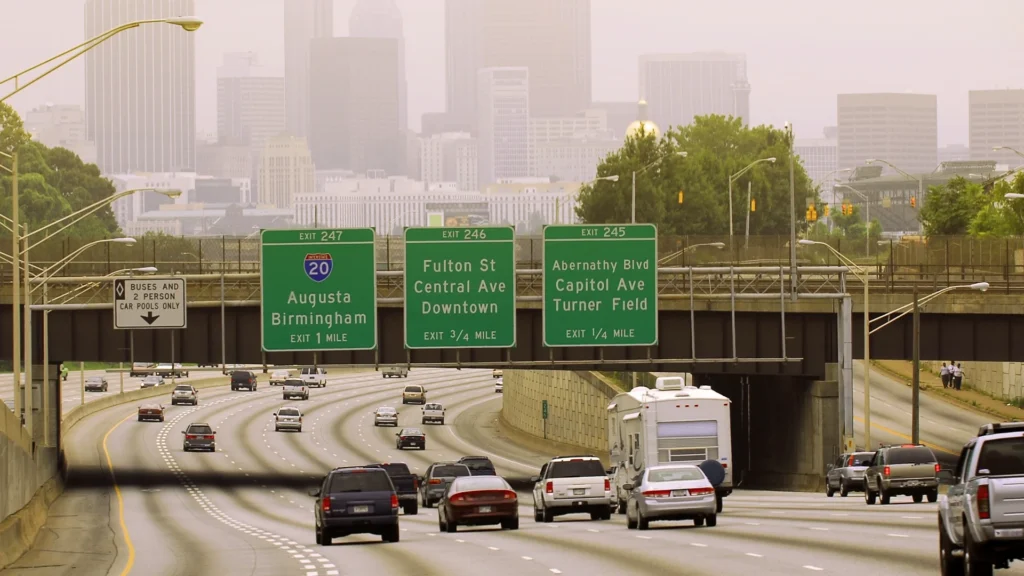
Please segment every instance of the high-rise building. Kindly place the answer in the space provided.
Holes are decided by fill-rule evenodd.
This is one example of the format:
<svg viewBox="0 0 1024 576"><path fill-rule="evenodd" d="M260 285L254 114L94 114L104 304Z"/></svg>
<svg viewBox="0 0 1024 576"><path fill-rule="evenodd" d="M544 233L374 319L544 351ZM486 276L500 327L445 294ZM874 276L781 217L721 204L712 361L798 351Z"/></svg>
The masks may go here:
<svg viewBox="0 0 1024 576"><path fill-rule="evenodd" d="M797 138L794 143L794 151L799 157L805 171L813 184L820 185L823 192L831 191L833 182L826 180L830 173L837 171L840 167L838 161L838 142L833 131L826 130L823 138L809 139L803 139Z"/></svg>
<svg viewBox="0 0 1024 576"><path fill-rule="evenodd" d="M1024 90L981 90L969 92L969 143L971 160L996 160L998 164L1004 164L1012 168L1024 166L1024 158L1010 150L992 150L998 147L1010 147L1024 154Z"/></svg>
<svg viewBox="0 0 1024 576"><path fill-rule="evenodd" d="M333 36L333 0L288 0L284 3L284 37L286 100L286 128L292 135L306 137L310 119L309 102L309 56L310 42L317 38L329 38Z"/></svg>
<svg viewBox="0 0 1024 576"><path fill-rule="evenodd" d="M84 163L96 163L96 144L87 140L84 116L84 112L81 106L73 105L60 105L46 104L33 109L24 116L24 128L34 139L48 147L60 147L65 148L77 154Z"/></svg>
<svg viewBox="0 0 1024 576"><path fill-rule="evenodd" d="M85 104L86 138L97 146L97 163L103 173L192 171L195 165L195 61L194 36L177 25L148 25L125 31L85 53ZM85 38L96 37L115 27L132 21L187 16L195 13L195 0L168 0L161 2L141 0L85 0Z"/></svg>
<svg viewBox="0 0 1024 576"><path fill-rule="evenodd" d="M530 138L529 147L532 175L538 177L549 177L561 181L589 181L596 177L597 166L608 154L621 146L622 140L615 137L608 127L606 109L589 109L568 117L540 117L530 119Z"/></svg>
<svg viewBox="0 0 1024 576"><path fill-rule="evenodd" d="M864 164L867 159L878 159L887 161L909 174L930 173L937 165L937 119L936 96L900 93L876 93L872 94L839 94L837 101L839 167L852 168ZM889 167L885 166L883 173L893 172Z"/></svg>
<svg viewBox="0 0 1024 576"><path fill-rule="evenodd" d="M530 93L530 73L526 67L507 67L503 68L483 68L478 73L478 168L479 184L483 186L501 179L526 177L530 175L529 132L531 104Z"/></svg>
<svg viewBox="0 0 1024 576"><path fill-rule="evenodd" d="M399 90L399 127L403 132L408 126L407 81L405 63L406 59L402 15L394 0L359 0L350 15L349 32L350 37L381 38L392 39L398 41L398 63L397 70Z"/></svg>
<svg viewBox="0 0 1024 576"><path fill-rule="evenodd" d="M591 105L591 109L604 111L606 115L607 127L609 131L616 135L623 135L631 123L636 120L637 110L637 102L596 102Z"/></svg>
<svg viewBox="0 0 1024 576"><path fill-rule="evenodd" d="M937 159L939 164L947 162L961 162L971 160L971 151L968 146L961 144L951 144L939 148L937 153L938 157ZM989 148L987 154L982 154L983 159L990 160L995 157L995 153Z"/></svg>
<svg viewBox="0 0 1024 576"><path fill-rule="evenodd" d="M296 195L314 193L316 184L315 173L311 154L304 138L287 135L281 135L267 140L260 155L258 171L258 203L265 205L272 205L278 208L292 209Z"/></svg>
<svg viewBox="0 0 1024 576"><path fill-rule="evenodd" d="M445 133L420 139L421 179L427 185L444 182L456 182L459 191L477 191L479 187L477 172L477 142L467 132Z"/></svg>
<svg viewBox="0 0 1024 576"><path fill-rule="evenodd" d="M531 106L534 116L569 116L589 106L591 99L591 55L590 0L518 0L514 2L503 0L446 0L446 100L448 113L466 120L471 127L479 117L477 106L478 71L484 68L507 67L524 67L529 70Z"/></svg>
<svg viewBox="0 0 1024 576"><path fill-rule="evenodd" d="M641 97L649 103L651 120L665 130L690 125L695 117L714 114L741 118L746 125L750 122L749 103L750 86L747 80L745 55L724 53L690 53L686 54L669 54L641 55L639 59L639 88Z"/></svg>
<svg viewBox="0 0 1024 576"><path fill-rule="evenodd" d="M405 174L405 135L399 126L400 93L397 75L399 42L393 39L346 37L314 40L311 45L310 111L318 121L311 124L309 142L317 169L349 169L358 173L382 168L388 175Z"/></svg>
<svg viewBox="0 0 1024 576"><path fill-rule="evenodd" d="M285 131L285 83L283 77L270 76L263 67L259 66L255 53L225 53L223 66L218 69L217 98L218 144L232 146L260 146L270 137L278 135Z"/></svg>

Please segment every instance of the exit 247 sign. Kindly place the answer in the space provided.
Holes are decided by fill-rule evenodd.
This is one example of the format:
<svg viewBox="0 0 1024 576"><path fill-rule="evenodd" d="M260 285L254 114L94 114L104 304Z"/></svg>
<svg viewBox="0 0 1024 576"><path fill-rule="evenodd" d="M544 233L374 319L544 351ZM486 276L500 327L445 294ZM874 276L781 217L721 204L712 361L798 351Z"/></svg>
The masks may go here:
<svg viewBox="0 0 1024 576"><path fill-rule="evenodd" d="M114 299L114 329L186 329L186 283L184 279L171 277L161 278L146 277L119 279L115 280L113 289Z"/></svg>

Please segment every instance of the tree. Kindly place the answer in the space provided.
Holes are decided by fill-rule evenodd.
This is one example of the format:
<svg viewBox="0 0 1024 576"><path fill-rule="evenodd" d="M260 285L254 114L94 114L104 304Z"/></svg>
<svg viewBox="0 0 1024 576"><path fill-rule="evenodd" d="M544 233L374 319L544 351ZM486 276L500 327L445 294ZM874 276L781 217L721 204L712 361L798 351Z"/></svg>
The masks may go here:
<svg viewBox="0 0 1024 576"><path fill-rule="evenodd" d="M735 181L733 187L733 224L736 235L742 235L747 214L747 182L751 183L752 195L757 201L757 211L750 215L751 234L788 234L790 222L789 176L788 167L790 148L786 133L768 126L746 127L739 118L714 116L697 117L692 125L672 130L659 140L649 133L642 133L628 138L622 147L608 156L598 167L598 177L619 175L619 182L600 181L581 190L577 214L584 223L613 223L630 222L632 175L662 157L661 162L636 176L636 222L655 223L664 234L726 234L729 230L728 178L759 158L776 157L777 162L760 164ZM798 205L803 206L807 196L818 197L803 169L798 162L795 171L795 186ZM800 227L804 226L804 213L799 211L796 217ZM687 151L687 158L677 156L678 151ZM679 193L683 192L683 203L679 202Z"/></svg>
<svg viewBox="0 0 1024 576"><path fill-rule="evenodd" d="M943 185L930 187L925 196L924 202L919 212L919 218L927 236L964 235L968 233L971 222L987 201L988 196L984 196L982 185L972 183L958 175Z"/></svg>

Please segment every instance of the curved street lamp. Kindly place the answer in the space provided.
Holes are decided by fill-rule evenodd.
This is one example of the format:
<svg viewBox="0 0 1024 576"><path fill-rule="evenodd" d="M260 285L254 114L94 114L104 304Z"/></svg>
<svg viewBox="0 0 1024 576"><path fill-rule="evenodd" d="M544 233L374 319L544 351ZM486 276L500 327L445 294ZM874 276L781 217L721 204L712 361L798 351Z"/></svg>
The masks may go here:
<svg viewBox="0 0 1024 576"><path fill-rule="evenodd" d="M729 229L730 243L731 245L733 234L733 212L732 189L732 185L734 181L753 168L757 165L766 162L774 163L777 159L774 157L769 157L754 161L739 171L733 174L729 177L728 184L729 212ZM748 210L749 208L749 197L748 199Z"/></svg>
<svg viewBox="0 0 1024 576"><path fill-rule="evenodd" d="M620 178L619 174L607 176L597 177L589 181L582 183L578 189L568 195L569 200L573 200L577 199L583 187L594 184L600 181L604 181L617 182ZM559 198L555 198L555 224L560 224L560 213Z"/></svg>
<svg viewBox="0 0 1024 576"><path fill-rule="evenodd" d="M638 170L633 170L632 175L631 212L631 223L636 224L636 176L645 172L649 169L654 167L668 157L676 156L684 158L688 156L686 151L678 151L665 154ZM607 177L608 180L613 177Z"/></svg>

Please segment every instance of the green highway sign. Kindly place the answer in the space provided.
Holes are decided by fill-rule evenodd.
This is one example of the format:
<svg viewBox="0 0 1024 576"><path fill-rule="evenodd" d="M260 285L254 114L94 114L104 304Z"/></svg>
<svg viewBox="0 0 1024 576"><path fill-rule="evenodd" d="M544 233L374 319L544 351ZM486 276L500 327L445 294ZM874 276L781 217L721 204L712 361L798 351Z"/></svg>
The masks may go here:
<svg viewBox="0 0 1024 576"><path fill-rule="evenodd" d="M515 346L516 328L515 319L516 313L515 236L513 227L428 227L405 229L404 318L406 348L412 349L469 348L505 348Z"/></svg>
<svg viewBox="0 0 1024 576"><path fill-rule="evenodd" d="M658 343L657 276L657 247L656 226L649 224L623 225L547 225L543 231L543 344L548 347L612 346L650 346Z"/></svg>
<svg viewBox="0 0 1024 576"><path fill-rule="evenodd" d="M548 402L545 398L545 400L542 400L542 418L546 420L548 417Z"/></svg>
<svg viewBox="0 0 1024 576"><path fill-rule="evenodd" d="M377 348L377 328L375 238L372 228L351 229L293 230L262 230L261 235L261 314L262 349L267 352L293 351L365 350Z"/></svg>

